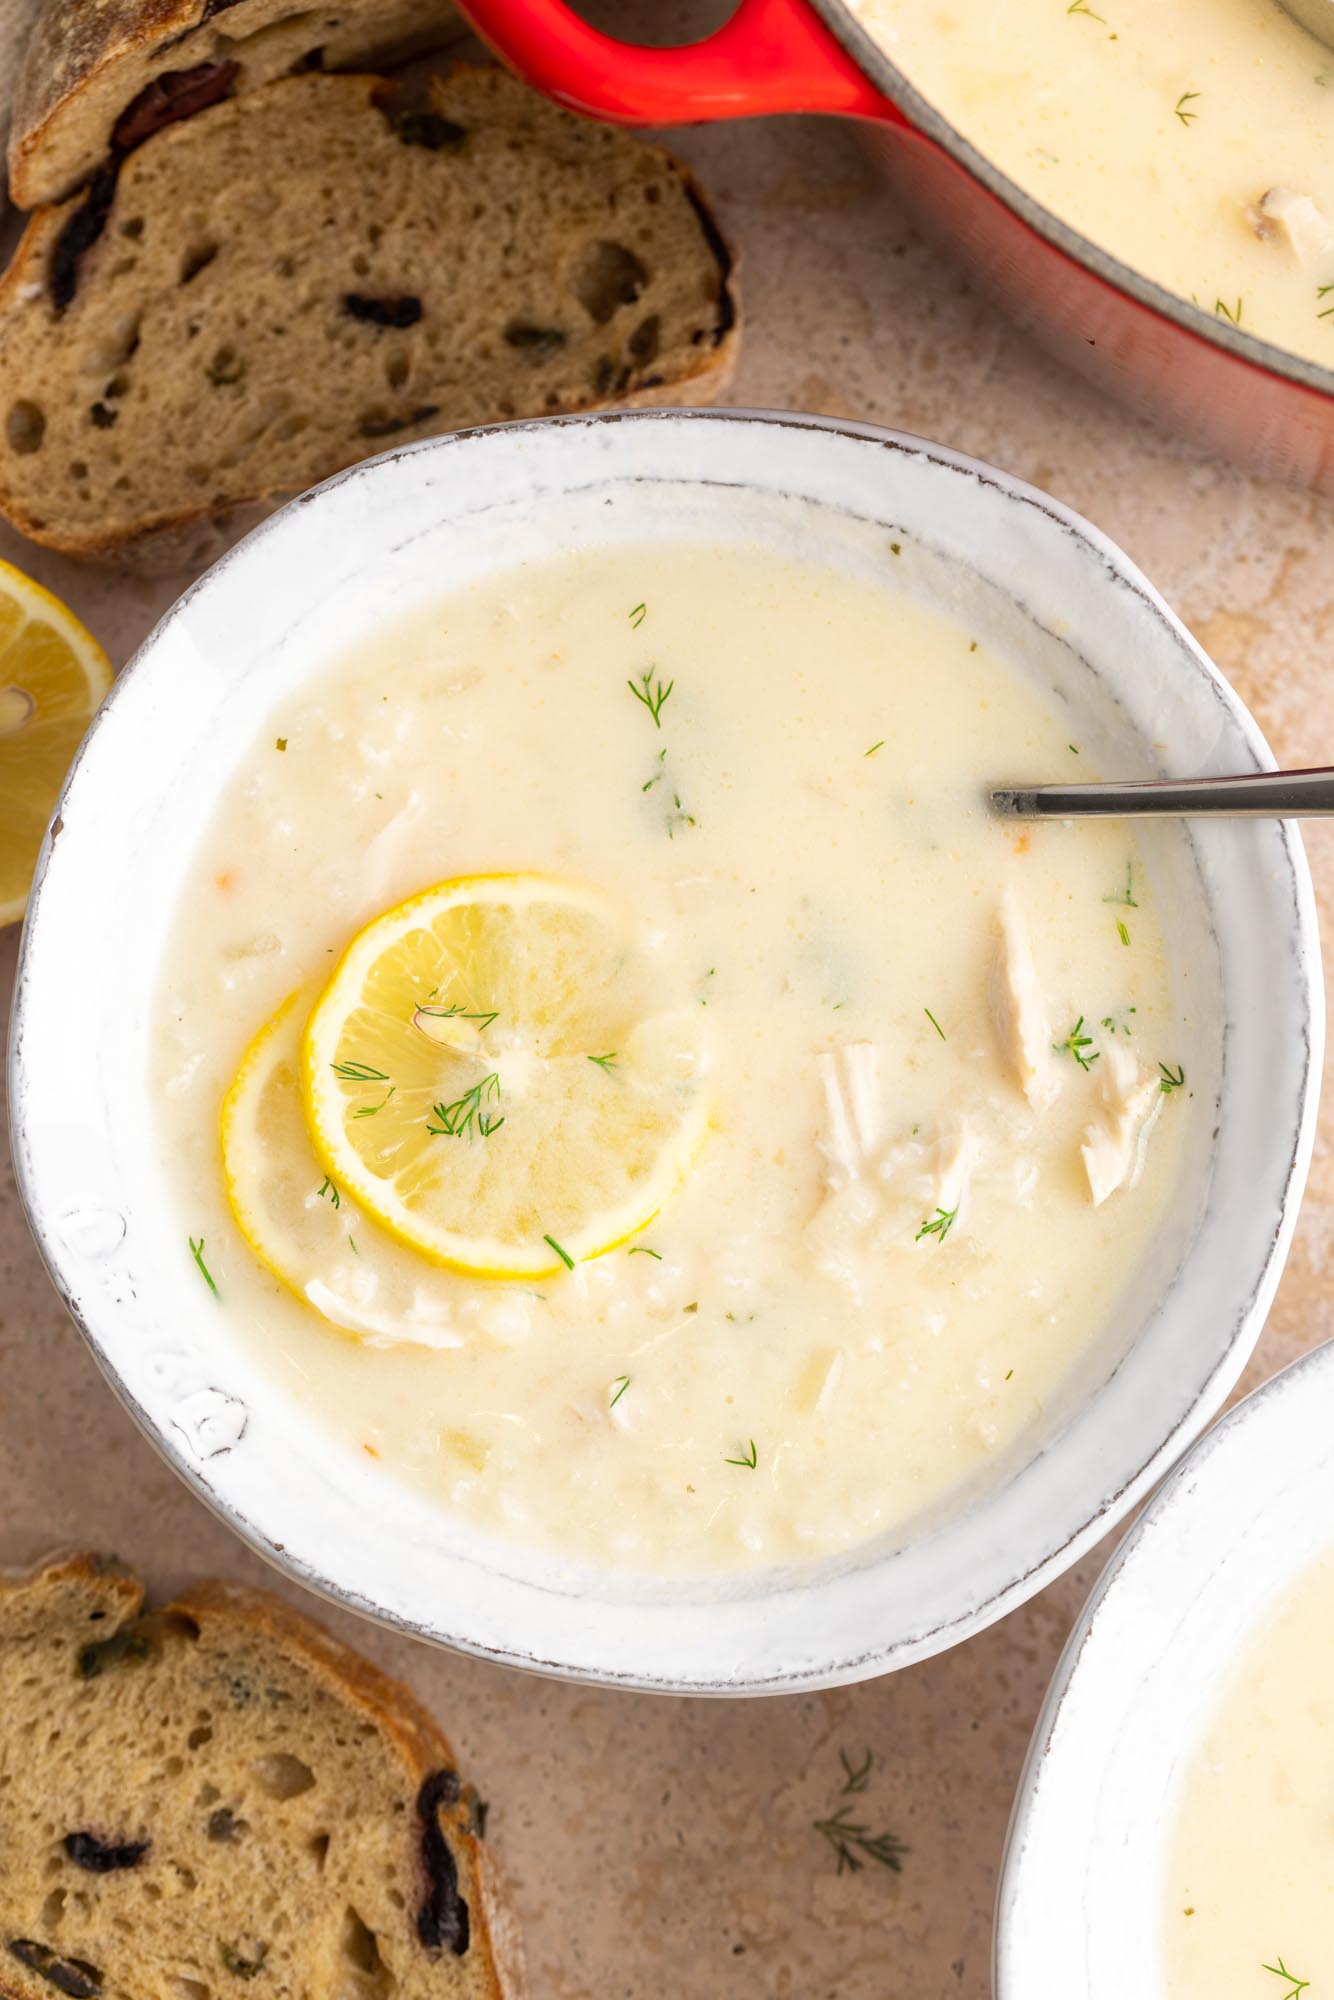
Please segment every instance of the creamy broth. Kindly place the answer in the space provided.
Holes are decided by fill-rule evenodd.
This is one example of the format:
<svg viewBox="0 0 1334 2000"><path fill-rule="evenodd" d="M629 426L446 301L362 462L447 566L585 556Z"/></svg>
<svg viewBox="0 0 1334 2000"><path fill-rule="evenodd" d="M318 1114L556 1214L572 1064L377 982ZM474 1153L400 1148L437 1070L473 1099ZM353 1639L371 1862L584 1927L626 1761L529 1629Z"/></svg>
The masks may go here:
<svg viewBox="0 0 1334 2000"><path fill-rule="evenodd" d="M992 1463L1028 1429L1103 1330L1167 1210L1192 1104L1189 1020L1175 1009L1154 885L1122 825L1006 827L982 807L986 779L1096 772L1068 708L970 630L897 588L889 543L881 579L781 557L755 546L617 548L511 571L365 640L282 703L225 792L178 904L162 977L152 1058L167 1172L225 1311L288 1394L319 1414L344 1443L489 1531L593 1561L659 1572L766 1564L829 1554L894 1528ZM392 1244L346 1195L336 1212L292 1116L261 1141L293 1168L300 1229L317 1247L304 1303L258 1263L230 1216L219 1157L219 1108L248 1043L296 988L298 1022L358 928L427 886L476 872L532 870L595 894L619 913L667 1007L687 1011L701 1051L709 1127L680 1186L646 1227L609 1253L524 1283L459 1275ZM467 1144L521 1144L523 1080L506 1082L507 1129Z"/></svg>
<svg viewBox="0 0 1334 2000"><path fill-rule="evenodd" d="M1334 365L1334 231L1334 52L1295 23L1275 0L1170 0L994 0L986 7L915 0L849 0L852 11L926 99L989 160L1048 209L1133 270L1295 354Z"/></svg>
<svg viewBox="0 0 1334 2000"><path fill-rule="evenodd" d="M1334 1672L1334 1558L1327 1553L1280 1602L1251 1637L1188 1769L1169 1865L1166 1923L1166 1989L1176 2000L1295 2000L1309 1989L1309 2000L1334 1990Z"/></svg>

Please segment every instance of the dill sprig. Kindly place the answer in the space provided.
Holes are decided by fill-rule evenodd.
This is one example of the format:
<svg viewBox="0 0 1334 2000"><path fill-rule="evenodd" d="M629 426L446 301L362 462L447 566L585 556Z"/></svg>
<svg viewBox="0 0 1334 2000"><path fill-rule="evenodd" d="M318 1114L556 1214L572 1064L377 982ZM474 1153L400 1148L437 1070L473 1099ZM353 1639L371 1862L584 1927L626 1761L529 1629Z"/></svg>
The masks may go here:
<svg viewBox="0 0 1334 2000"><path fill-rule="evenodd" d="M1128 859L1126 865L1126 879L1124 888L1102 898L1103 904L1135 908L1139 907L1133 892L1133 860Z"/></svg>
<svg viewBox="0 0 1334 2000"><path fill-rule="evenodd" d="M1317 287L1317 299L1323 299L1334 290L1334 283ZM1334 304L1319 311L1316 316L1319 319L1334 317Z"/></svg>
<svg viewBox="0 0 1334 2000"><path fill-rule="evenodd" d="M1183 1086L1185 1081L1184 1066L1178 1065L1175 1071L1169 1066L1159 1061L1160 1078L1159 1089L1164 1094L1169 1094Z"/></svg>
<svg viewBox="0 0 1334 2000"><path fill-rule="evenodd" d="M1174 114L1183 125L1188 127L1198 116L1198 112L1185 108L1192 102L1199 99L1201 93L1197 91L1184 91L1178 99L1174 107Z"/></svg>
<svg viewBox="0 0 1334 2000"><path fill-rule="evenodd" d="M317 1193L317 1198L323 1198L327 1196L330 1200L335 1211L342 1205L339 1190L327 1175Z"/></svg>
<svg viewBox="0 0 1334 2000"><path fill-rule="evenodd" d="M205 1239L201 1236L197 1241L191 1237L187 1239L194 1260L210 1291L216 1299L220 1298L219 1290L204 1260Z"/></svg>
<svg viewBox="0 0 1334 2000"><path fill-rule="evenodd" d="M483 1106L490 1100L499 1101L501 1093L499 1073L493 1072L481 1079L451 1104L436 1103L426 1122L428 1131L433 1136L464 1136L470 1141L475 1134L487 1138L505 1123L505 1117L488 1113ZM438 1120L438 1124L431 1124L431 1116Z"/></svg>
<svg viewBox="0 0 1334 2000"><path fill-rule="evenodd" d="M566 1268L572 1271L575 1267L575 1261L559 1243L550 1235L546 1234L543 1239L557 1255Z"/></svg>
<svg viewBox="0 0 1334 2000"><path fill-rule="evenodd" d="M479 1030L489 1027L499 1016L498 1010L487 1011L481 1010L468 1010L459 1005L452 1005L448 1007L438 1007L424 1004L417 1007L414 1011L432 1018L457 1019L478 1023Z"/></svg>
<svg viewBox="0 0 1334 2000"><path fill-rule="evenodd" d="M341 1080L357 1082L388 1082L388 1074L367 1064L358 1062L335 1062L330 1064L334 1072Z"/></svg>
<svg viewBox="0 0 1334 2000"><path fill-rule="evenodd" d="M947 1037L945 1032L934 1015L929 1008L924 1007L923 1011L937 1033L942 1040L946 1040Z"/></svg>
<svg viewBox="0 0 1334 2000"><path fill-rule="evenodd" d="M867 1748L861 1765L854 1766L845 1750L840 1749L840 1760L845 1776L845 1781L840 1796L860 1793L866 1789L874 1764L874 1753Z"/></svg>
<svg viewBox="0 0 1334 2000"><path fill-rule="evenodd" d="M385 1108L396 1092L396 1086L391 1085L384 1098L377 1104L358 1107L353 1114L355 1118L361 1119L376 1115Z"/></svg>
<svg viewBox="0 0 1334 2000"><path fill-rule="evenodd" d="M605 1071L615 1068L617 1063L617 1052L611 1052L601 1055L589 1055L587 1059L601 1068Z"/></svg>
<svg viewBox="0 0 1334 2000"><path fill-rule="evenodd" d="M898 1873L902 1873L902 1859L911 1849L891 1832L872 1833L868 1825L851 1820L852 1807L844 1803L832 1817L814 1821L814 1830L829 1842L838 1858L837 1874L860 1871L870 1859Z"/></svg>
<svg viewBox="0 0 1334 2000"><path fill-rule="evenodd" d="M1282 2000L1300 2000L1300 1996L1310 1985L1311 1981L1301 1979L1287 1968L1280 1954L1275 1965L1264 1963L1260 1968L1289 1982L1288 1992L1282 1996Z"/></svg>
<svg viewBox="0 0 1334 2000"><path fill-rule="evenodd" d="M1118 920L1116 927L1122 946L1129 947L1131 942L1128 930L1124 921Z"/></svg>
<svg viewBox="0 0 1334 2000"><path fill-rule="evenodd" d="M637 1245L632 1247L628 1250L627 1255L641 1254L647 1255L658 1261L662 1261L662 1254L648 1246Z"/></svg>
<svg viewBox="0 0 1334 2000"><path fill-rule="evenodd" d="M868 758L874 755L880 749L884 747L884 739L881 739L864 752L864 757Z"/></svg>
<svg viewBox="0 0 1334 2000"><path fill-rule="evenodd" d="M647 610L646 603L641 601L628 614L632 628L637 629L643 623Z"/></svg>
<svg viewBox="0 0 1334 2000"><path fill-rule="evenodd" d="M958 1209L957 1204L954 1209L947 1211L940 1207L936 1209L934 1217L924 1220L913 1241L921 1241L924 1237L935 1236L942 1244L948 1235L957 1217Z"/></svg>
<svg viewBox="0 0 1334 2000"><path fill-rule="evenodd" d="M609 1408L614 1408L629 1387L632 1379L628 1373L614 1379L611 1386L615 1392L610 1398Z"/></svg>
<svg viewBox="0 0 1334 2000"><path fill-rule="evenodd" d="M755 1441L751 1438L748 1442L748 1455L739 1457L726 1457L724 1463L750 1469L756 1469L758 1461Z"/></svg>
<svg viewBox="0 0 1334 2000"><path fill-rule="evenodd" d="M634 697L647 709L657 728L661 728L661 712L674 688L674 680L664 685L660 678L653 687L653 671L650 667L640 677L638 683L633 679L627 680L627 685Z"/></svg>
<svg viewBox="0 0 1334 2000"><path fill-rule="evenodd" d="M1088 1071L1099 1056L1096 1049L1092 1055L1086 1055L1084 1051L1093 1047L1092 1037L1084 1033L1084 1018L1081 1014L1064 1041L1051 1045L1056 1053L1069 1053L1084 1071Z"/></svg>
<svg viewBox="0 0 1334 2000"><path fill-rule="evenodd" d="M1243 306L1243 298L1239 295L1236 301L1235 308L1230 307L1223 299L1216 297L1214 308L1215 314L1224 318L1234 325L1241 325Z"/></svg>
<svg viewBox="0 0 1334 2000"><path fill-rule="evenodd" d="M1105 18L1096 12L1087 4L1087 0L1071 0L1066 10L1067 15L1082 15L1105 25Z"/></svg>

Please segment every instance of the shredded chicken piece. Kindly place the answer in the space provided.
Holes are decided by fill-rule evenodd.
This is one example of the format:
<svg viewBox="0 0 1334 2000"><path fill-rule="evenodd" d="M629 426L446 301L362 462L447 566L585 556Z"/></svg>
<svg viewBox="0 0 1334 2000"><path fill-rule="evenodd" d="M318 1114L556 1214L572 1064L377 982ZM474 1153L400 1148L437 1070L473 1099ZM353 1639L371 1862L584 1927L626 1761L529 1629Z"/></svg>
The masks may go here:
<svg viewBox="0 0 1334 2000"><path fill-rule="evenodd" d="M1274 242L1287 249L1299 264L1308 265L1334 249L1334 234L1326 217L1310 196L1287 187L1277 186L1267 190L1247 212L1253 230L1262 241Z"/></svg>
<svg viewBox="0 0 1334 2000"><path fill-rule="evenodd" d="M1142 1067L1136 1055L1125 1043L1111 1042L1103 1049L1100 1067L1100 1114L1085 1128L1080 1152L1095 1207L1124 1185L1133 1186L1139 1177L1148 1135L1162 1108L1163 1094L1156 1074Z"/></svg>
<svg viewBox="0 0 1334 2000"><path fill-rule="evenodd" d="M825 1128L816 1144L825 1163L825 1184L832 1191L860 1178L869 1164L881 1138L882 1118L878 1048L871 1042L850 1043L817 1055L816 1062L825 1100Z"/></svg>
<svg viewBox="0 0 1334 2000"><path fill-rule="evenodd" d="M936 1146L933 1170L937 1177L934 1202L937 1209L948 1214L957 1214L967 1195L972 1176L982 1154L982 1142L962 1118L952 1129L942 1134Z"/></svg>
<svg viewBox="0 0 1334 2000"><path fill-rule="evenodd" d="M456 1348L465 1345L463 1337L444 1319L424 1306L419 1298L412 1311L404 1316L387 1317L378 1314L336 1293L319 1279L311 1279L305 1286L305 1296L314 1309L332 1323L358 1335L370 1346L377 1348L405 1344L436 1348Z"/></svg>
<svg viewBox="0 0 1334 2000"><path fill-rule="evenodd" d="M1009 890L1002 900L998 916L999 936L988 989L993 1018L1002 1055L1032 1108L1045 1109L1052 1102L1060 1086L1052 1056L1050 1021L1031 949L1027 927L1017 896Z"/></svg>

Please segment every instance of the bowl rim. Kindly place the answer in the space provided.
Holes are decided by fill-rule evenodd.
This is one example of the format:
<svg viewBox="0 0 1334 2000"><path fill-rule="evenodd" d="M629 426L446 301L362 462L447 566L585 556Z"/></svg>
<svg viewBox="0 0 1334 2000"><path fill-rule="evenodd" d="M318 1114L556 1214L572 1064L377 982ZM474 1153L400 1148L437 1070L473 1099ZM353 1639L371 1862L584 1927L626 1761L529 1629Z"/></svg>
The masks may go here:
<svg viewBox="0 0 1334 2000"><path fill-rule="evenodd" d="M71 794L106 718L193 600L323 497L376 476L379 469L414 456L440 456L476 440L559 430L680 423L817 432L876 445L961 474L1004 495L1006 504L1031 506L1086 547L1166 625L1233 722L1249 739L1259 768L1272 767L1273 760L1249 712L1137 566L1099 529L1042 491L986 463L913 435L879 426L776 410L682 408L594 412L508 423L406 443L352 466L298 496L260 523L186 588L126 663L85 736L60 792L39 856L21 942L7 1056L16 1185L39 1253L63 1303L112 1388L147 1439L194 1493L264 1560L333 1604L421 1639L504 1665L572 1681L662 1693L738 1697L851 1684L931 1656L970 1637L1024 1602L1083 1555L1161 1479L1215 1414L1244 1366L1278 1279L1295 1222L1313 1143L1324 1032L1324 1001L1314 897L1302 842L1291 822L1279 829L1290 875L1294 943L1307 1017L1297 1115L1267 1254L1248 1296L1234 1310L1230 1340L1218 1365L1195 1387L1180 1419L1160 1442L1145 1451L1082 1524L1059 1534L1041 1558L1004 1584L926 1630L875 1642L835 1659L753 1678L672 1676L538 1656L517 1644L493 1645L382 1604L272 1538L260 1523L216 1491L201 1466L145 1407L121 1374L88 1315L77 1306L62 1247L36 1188L23 1125L30 1087L22 1050L32 968L51 856Z"/></svg>
<svg viewBox="0 0 1334 2000"><path fill-rule="evenodd" d="M1258 370L1321 398L1334 398L1334 364L1325 365L1289 351L1172 292L1100 246L1035 198L1004 172L924 96L867 29L846 0L805 0L855 63L890 103L903 112L912 126L934 142L1029 229L1096 278L1194 338L1230 354Z"/></svg>
<svg viewBox="0 0 1334 2000"><path fill-rule="evenodd" d="M1218 1487L1244 1488L1246 1468L1260 1458L1281 1468L1273 1486L1279 1494L1297 1487L1312 1470L1315 1433L1323 1426L1315 1465L1334 1464L1327 1419L1334 1392L1334 1338L1297 1357L1244 1396L1191 1447L1157 1491L1104 1565L1066 1640L1039 1711L1014 1798L998 1879L993 1944L993 1983L996 2000L1025 2000L1032 1990L1015 1960L1024 1946L1013 1941L1031 1905L1050 1906L1050 1883L1041 1871L1042 1840L1051 1844L1045 1788L1051 1771L1076 1759L1090 1791L1098 1773L1087 1748L1087 1721L1070 1713L1084 1678L1100 1669L1104 1652L1117 1647L1124 1598L1141 1632L1166 1658L1179 1640L1180 1599L1161 1590L1164 1573L1182 1565L1181 1540L1208 1514ZM1199 1599L1213 1599L1227 1587L1228 1572L1218 1571L1199 1579ZM1279 1590L1291 1589L1309 1557L1298 1557ZM1235 1649L1213 1656L1222 1674L1240 1657ZM1320 1389L1325 1399L1318 1422L1310 1413L1320 1405L1311 1389ZM1070 1988L1072 2000L1094 1989L1081 1984ZM1334 1546L1334 1515L1330 1516L1327 1541ZM1194 1742L1199 1740L1199 1716L1194 1717ZM1055 1837L1069 1842L1066 1826Z"/></svg>

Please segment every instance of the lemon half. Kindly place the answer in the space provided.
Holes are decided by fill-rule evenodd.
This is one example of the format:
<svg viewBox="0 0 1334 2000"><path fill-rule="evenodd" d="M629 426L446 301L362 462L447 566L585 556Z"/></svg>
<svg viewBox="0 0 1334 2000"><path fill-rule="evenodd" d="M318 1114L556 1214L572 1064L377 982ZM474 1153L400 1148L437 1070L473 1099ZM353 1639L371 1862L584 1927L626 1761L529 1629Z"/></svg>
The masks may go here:
<svg viewBox="0 0 1334 2000"><path fill-rule="evenodd" d="M23 913L42 837L76 749L113 679L107 657L95 640L60 601L8 563L0 562L0 925L17 920Z"/></svg>
<svg viewBox="0 0 1334 2000"><path fill-rule="evenodd" d="M687 1170L706 1129L705 1058L699 1017L616 910L589 890L533 875L486 875L441 883L373 921L355 938L309 1018L302 1047L302 1084L311 1136L325 1168L341 1187L404 1242L440 1263L481 1275L511 1278L553 1273L614 1247L650 1222Z"/></svg>

